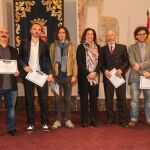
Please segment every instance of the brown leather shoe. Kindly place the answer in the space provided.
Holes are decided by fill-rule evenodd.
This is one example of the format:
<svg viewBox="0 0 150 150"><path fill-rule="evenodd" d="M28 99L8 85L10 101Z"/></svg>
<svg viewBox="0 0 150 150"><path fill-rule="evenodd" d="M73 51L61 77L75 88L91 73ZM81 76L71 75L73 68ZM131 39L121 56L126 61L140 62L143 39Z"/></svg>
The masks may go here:
<svg viewBox="0 0 150 150"><path fill-rule="evenodd" d="M131 120L128 124L129 127L135 127L137 125L137 121L133 121Z"/></svg>

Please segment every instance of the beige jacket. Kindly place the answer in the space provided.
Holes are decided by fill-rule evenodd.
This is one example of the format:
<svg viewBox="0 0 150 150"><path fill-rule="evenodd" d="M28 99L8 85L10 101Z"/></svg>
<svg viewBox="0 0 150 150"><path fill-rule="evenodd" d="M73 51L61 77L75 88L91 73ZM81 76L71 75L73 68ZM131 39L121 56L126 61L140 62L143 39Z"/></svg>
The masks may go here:
<svg viewBox="0 0 150 150"><path fill-rule="evenodd" d="M73 43L69 42L68 49L67 64L67 76L70 76L77 77L77 69L76 54L76 49ZM50 53L51 61L53 68L54 76L57 76L58 74L58 64L55 64L55 57L57 50L55 42L51 44L49 49Z"/></svg>
<svg viewBox="0 0 150 150"><path fill-rule="evenodd" d="M134 82L139 82L140 80L140 76L143 75L144 72L147 71L145 72L150 72L150 44L146 44L145 51L144 61L142 63L141 52L140 52L141 50L138 43L136 43L134 44L130 46L129 45L128 52L130 64L137 63L140 65L141 69L138 71L136 71L131 68L131 69L129 77L129 83Z"/></svg>

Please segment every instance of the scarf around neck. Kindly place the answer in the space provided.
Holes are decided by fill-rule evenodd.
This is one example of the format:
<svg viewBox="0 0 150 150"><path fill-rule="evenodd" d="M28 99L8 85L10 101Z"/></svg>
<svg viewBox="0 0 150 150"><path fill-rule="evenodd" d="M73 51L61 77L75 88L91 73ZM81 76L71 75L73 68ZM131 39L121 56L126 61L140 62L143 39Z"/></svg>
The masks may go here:
<svg viewBox="0 0 150 150"><path fill-rule="evenodd" d="M68 41L63 42L59 41L56 41L56 50L57 48L56 52L55 63L59 63L61 66L61 70L62 72L66 72L67 64L67 60L68 46Z"/></svg>
<svg viewBox="0 0 150 150"><path fill-rule="evenodd" d="M94 42L90 43L84 42L83 45L86 51L86 66L89 72L93 72L96 68L98 63L98 50L97 46ZM89 80L88 78L88 80L92 86L94 83L94 85L98 84L98 76L96 76L94 80Z"/></svg>

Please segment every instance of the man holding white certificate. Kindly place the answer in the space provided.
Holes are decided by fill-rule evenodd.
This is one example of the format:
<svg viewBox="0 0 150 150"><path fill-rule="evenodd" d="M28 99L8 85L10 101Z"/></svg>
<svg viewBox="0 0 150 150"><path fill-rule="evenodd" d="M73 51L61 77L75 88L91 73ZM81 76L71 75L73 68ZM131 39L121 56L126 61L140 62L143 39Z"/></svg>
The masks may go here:
<svg viewBox="0 0 150 150"><path fill-rule="evenodd" d="M16 49L8 45L9 37L8 30L3 28L0 28L0 61L1 59L0 68L0 105L2 101L2 97L4 97L5 101L6 116L6 120L8 133L12 136L17 136L18 134L17 130L16 129L16 119L15 108L17 96L17 84L16 77L19 76L19 73L17 69L18 67L17 63L18 57L18 53ZM11 69L7 70L8 64ZM15 62L14 65L11 61Z"/></svg>
<svg viewBox="0 0 150 150"><path fill-rule="evenodd" d="M35 120L34 109L34 94L35 86L37 89L41 111L41 120L42 130L45 131L49 131L48 112L48 104L47 100L48 92L48 84L52 79L52 68L51 61L47 44L40 39L41 31L42 33L42 28L40 24L36 23L33 23L30 29L31 37L31 39L22 43L20 49L19 57L22 71L21 70L21 74L23 78L24 83L26 100L27 120L28 125L27 130L28 134L29 133L34 131Z"/></svg>
<svg viewBox="0 0 150 150"><path fill-rule="evenodd" d="M119 124L123 127L127 127L126 118L126 91L125 74L129 66L129 62L128 57L127 50L126 46L121 44L117 44L115 41L116 37L115 33L112 31L108 31L106 34L106 40L108 44L106 46L102 47L102 56L103 60L102 65L102 71L104 75L103 76L104 88L106 103L107 121L107 125L110 125L115 122L114 104L113 100L114 94L114 90L116 90L117 101L117 105ZM115 78L115 83L114 81Z"/></svg>
<svg viewBox="0 0 150 150"><path fill-rule="evenodd" d="M134 36L136 40L136 43L135 43L130 46L129 47L128 51L130 64L131 64L131 69L129 77L129 81L131 93L130 112L130 120L129 125L130 127L134 127L136 126L138 122L139 110L139 99L141 91L141 89L140 88L144 89L143 90L144 98L144 106L146 118L147 125L149 125L150 127L150 89L146 87L148 85L144 84L143 86L143 84L147 77L149 77L150 67L150 43L149 45L146 41L149 34L149 32L146 27L142 26L140 26L136 28L134 32ZM140 78L141 80L141 84L140 82Z"/></svg>

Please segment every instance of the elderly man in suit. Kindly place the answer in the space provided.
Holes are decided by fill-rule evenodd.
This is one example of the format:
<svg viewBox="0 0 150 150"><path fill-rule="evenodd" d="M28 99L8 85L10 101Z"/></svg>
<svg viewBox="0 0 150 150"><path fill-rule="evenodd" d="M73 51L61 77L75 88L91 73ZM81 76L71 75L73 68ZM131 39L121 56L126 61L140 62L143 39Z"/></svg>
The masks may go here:
<svg viewBox="0 0 150 150"><path fill-rule="evenodd" d="M102 71L104 75L103 76L104 88L106 103L107 121L107 125L110 125L115 122L115 117L113 105L114 90L116 90L117 102L118 115L119 119L119 124L123 127L127 127L126 118L126 83L123 84L119 87L115 89L115 88L111 82L110 83L109 79L111 76L111 75L110 71L115 68L116 68L116 75L120 77L121 75L125 80L125 74L129 66L129 62L128 57L126 45L118 44L114 41L116 40L116 35L114 31L109 31L106 33L106 37L107 45L103 47L102 48L102 56L103 60L102 65Z"/></svg>
<svg viewBox="0 0 150 150"><path fill-rule="evenodd" d="M130 111L130 115L131 119L129 123L129 126L132 127L136 126L137 124L139 112L139 98L141 90L140 89L140 76L143 76L148 77L150 70L150 44L146 43L147 38L149 34L149 32L146 27L140 26L136 28L134 32L134 36L136 40L136 43L131 45L128 50L129 59L131 66L131 71L129 77L129 83L131 86L131 94ZM143 90L145 105L144 103L145 108L145 112L147 124L150 126L150 89L145 89Z"/></svg>

